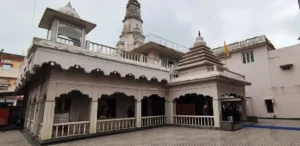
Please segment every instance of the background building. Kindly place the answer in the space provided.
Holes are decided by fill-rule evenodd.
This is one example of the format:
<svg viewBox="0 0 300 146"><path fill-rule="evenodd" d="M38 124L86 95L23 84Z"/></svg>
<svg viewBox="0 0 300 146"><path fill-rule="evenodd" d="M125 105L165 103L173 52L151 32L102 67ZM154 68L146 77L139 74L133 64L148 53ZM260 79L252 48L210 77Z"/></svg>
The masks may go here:
<svg viewBox="0 0 300 146"><path fill-rule="evenodd" d="M299 76L300 72L300 61L298 57L300 54L300 48L299 44L279 49L275 49L271 42L264 36L260 36L249 39L228 45L230 53L230 56L225 59L224 47L213 49L214 53L220 57L230 70L245 75L247 80L253 84L246 87L246 91L248 108L248 115L270 118L300 118L300 113L295 111L299 109L300 95L300 80Z"/></svg>
<svg viewBox="0 0 300 146"><path fill-rule="evenodd" d="M20 73L21 66L23 62L24 58L24 56L13 54L6 53L2 53L1 55L0 68L1 66L0 73L0 92L13 92L15 89L15 83ZM4 103L4 100L6 100L6 102L12 104L16 104L16 100L15 97L10 96L12 97L2 98L0 99L0 103Z"/></svg>

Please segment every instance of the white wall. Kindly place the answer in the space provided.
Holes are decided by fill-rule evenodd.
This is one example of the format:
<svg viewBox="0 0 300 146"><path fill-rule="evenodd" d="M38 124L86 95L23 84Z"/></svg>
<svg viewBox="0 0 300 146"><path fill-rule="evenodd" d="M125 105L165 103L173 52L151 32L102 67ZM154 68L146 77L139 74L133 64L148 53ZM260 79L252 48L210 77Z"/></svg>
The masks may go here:
<svg viewBox="0 0 300 146"><path fill-rule="evenodd" d="M299 60L300 52L300 45L294 45L287 47L283 48L273 51L269 51L269 63L271 71L270 74L271 78L272 86L269 90L270 90L271 94L274 98L275 102L274 109L276 117L281 118L300 118L300 112L298 112L300 108L299 104L300 102L300 58ZM279 67L286 64L293 64L293 68L290 70L283 70Z"/></svg>
<svg viewBox="0 0 300 146"><path fill-rule="evenodd" d="M246 87L246 96L251 98L251 104L248 104L250 112L253 116L264 117L273 117L275 114L277 118L300 118L300 112L291 112L299 108L300 99L300 76L299 78L300 70L300 60L296 57L300 56L300 49L299 45L296 45L276 50L268 51L267 46L263 46L246 50L247 51L233 53L229 55L231 55L226 61L227 67L231 70L238 73L245 75L247 80L253 84L250 86ZM244 64L242 58L242 52L253 51L254 55L254 62L250 63ZM273 114L267 112L266 106L264 100L269 97L273 97L275 99L274 110ZM278 66L291 63L295 65L291 71L284 71ZM221 61L225 64L225 59Z"/></svg>

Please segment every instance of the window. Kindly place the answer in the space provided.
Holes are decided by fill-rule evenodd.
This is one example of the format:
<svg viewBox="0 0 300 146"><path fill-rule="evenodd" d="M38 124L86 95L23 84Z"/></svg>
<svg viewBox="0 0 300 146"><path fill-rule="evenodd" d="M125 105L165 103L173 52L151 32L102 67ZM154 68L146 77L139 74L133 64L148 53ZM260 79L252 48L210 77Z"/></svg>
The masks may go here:
<svg viewBox="0 0 300 146"><path fill-rule="evenodd" d="M2 68L2 70L10 70L11 69L11 65L3 65Z"/></svg>
<svg viewBox="0 0 300 146"><path fill-rule="evenodd" d="M0 91L7 91L8 89L8 85L4 84L0 84Z"/></svg>
<svg viewBox="0 0 300 146"><path fill-rule="evenodd" d="M76 46L80 47L81 45L82 37L83 33L82 29L79 29L75 27L62 23L59 23L58 29L58 33L56 41L59 43L67 44L69 45Z"/></svg>
<svg viewBox="0 0 300 146"><path fill-rule="evenodd" d="M242 54L243 60L243 62L244 64L254 62L254 55L252 50L251 52L247 52Z"/></svg>
<svg viewBox="0 0 300 146"><path fill-rule="evenodd" d="M10 82L10 80L8 79L0 78L0 82Z"/></svg>
<svg viewBox="0 0 300 146"><path fill-rule="evenodd" d="M11 60L5 59L1 62L7 63L11 63L13 61Z"/></svg>
<svg viewBox="0 0 300 146"><path fill-rule="evenodd" d="M272 99L269 99L265 100L265 102L268 114L269 113L274 113L273 100Z"/></svg>

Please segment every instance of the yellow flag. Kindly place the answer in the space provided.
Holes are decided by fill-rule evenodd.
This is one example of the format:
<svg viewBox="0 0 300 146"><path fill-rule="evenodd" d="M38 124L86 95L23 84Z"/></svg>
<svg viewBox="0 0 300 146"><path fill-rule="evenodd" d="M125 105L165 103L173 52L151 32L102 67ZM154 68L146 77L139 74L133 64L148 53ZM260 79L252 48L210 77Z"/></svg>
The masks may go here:
<svg viewBox="0 0 300 146"><path fill-rule="evenodd" d="M226 56L227 58L229 56L229 52L228 45L227 47L225 40L224 43L224 48Z"/></svg>

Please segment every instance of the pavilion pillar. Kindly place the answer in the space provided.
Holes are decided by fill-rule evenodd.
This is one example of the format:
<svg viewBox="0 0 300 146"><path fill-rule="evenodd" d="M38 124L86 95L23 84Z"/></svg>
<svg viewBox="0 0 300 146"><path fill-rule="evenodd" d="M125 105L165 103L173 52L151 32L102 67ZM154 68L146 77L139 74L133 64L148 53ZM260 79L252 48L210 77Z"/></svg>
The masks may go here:
<svg viewBox="0 0 300 146"><path fill-rule="evenodd" d="M91 102L90 111L90 119L89 117L90 121L90 128L89 130L90 134L96 133L97 132L96 128L97 130L97 120L98 104L98 100L95 101L94 98Z"/></svg>
<svg viewBox="0 0 300 146"><path fill-rule="evenodd" d="M166 120L166 124L174 124L174 114L177 114L174 112L174 108L176 108L176 103L174 101L170 101L166 100L165 104L165 108L166 118L167 118Z"/></svg>
<svg viewBox="0 0 300 146"><path fill-rule="evenodd" d="M217 99L213 98L213 106L214 120L214 127L219 128L220 126L220 112L221 114L220 109L219 99Z"/></svg>
<svg viewBox="0 0 300 146"><path fill-rule="evenodd" d="M142 115L141 109L142 111L141 105L142 107L141 103L141 99L136 99L135 108L136 123L136 127L139 128L141 127L142 123L142 117L141 119Z"/></svg>
<svg viewBox="0 0 300 146"><path fill-rule="evenodd" d="M45 106L43 120L41 132L40 136L41 140L48 140L52 138L53 123L54 119L55 102L56 101L45 101Z"/></svg>

